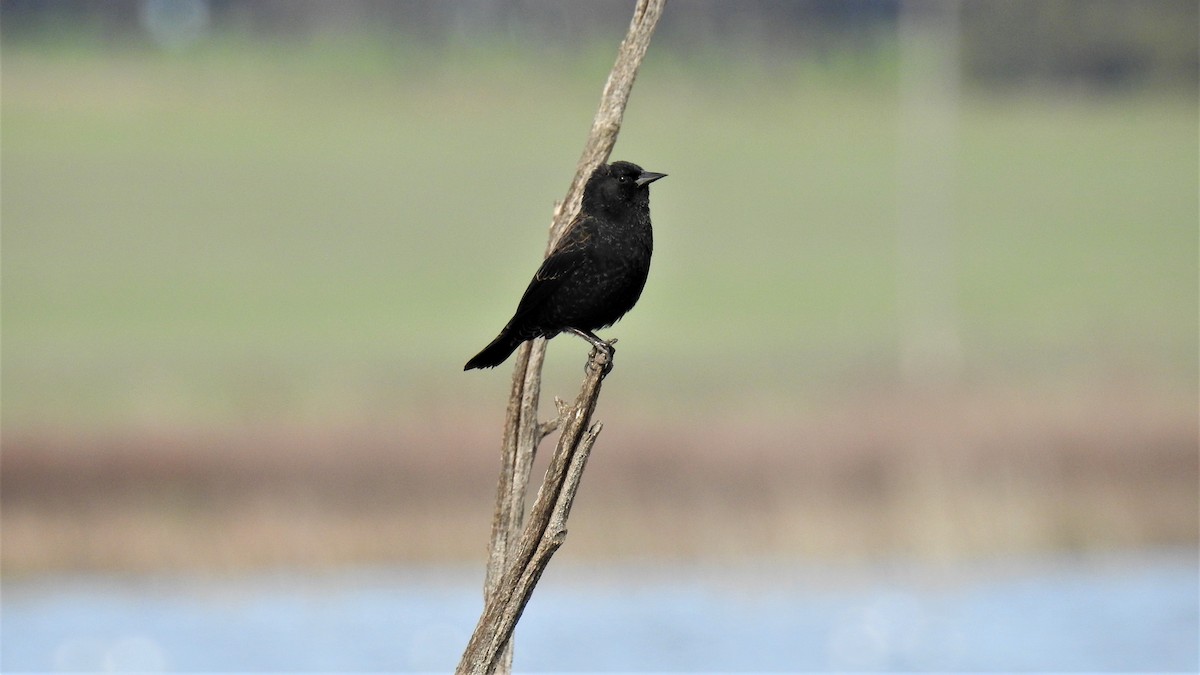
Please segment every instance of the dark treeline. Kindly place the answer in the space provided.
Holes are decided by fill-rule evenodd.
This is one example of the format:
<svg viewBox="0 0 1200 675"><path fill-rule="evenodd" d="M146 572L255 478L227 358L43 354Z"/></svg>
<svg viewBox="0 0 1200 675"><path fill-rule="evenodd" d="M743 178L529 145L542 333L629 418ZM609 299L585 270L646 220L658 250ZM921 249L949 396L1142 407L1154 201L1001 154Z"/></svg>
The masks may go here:
<svg viewBox="0 0 1200 675"><path fill-rule="evenodd" d="M147 40L148 21L199 20L206 34L230 33L256 37L309 37L331 33L399 33L433 47L459 41L514 41L548 51L562 51L594 38L620 35L628 19L631 0L590 0L581 3L556 0L144 0L6 0L0 4L0 27L6 40L45 35L64 28L112 41ZM1200 4L1193 0L981 0L958 3L963 72L967 78L979 84L1071 83L1106 88L1160 84L1194 89L1200 76ZM687 56L717 47L771 61L797 58L837 59L845 55L873 55L885 60L891 54L898 17L907 5L901 0L678 0L669 7L657 37L660 47Z"/></svg>

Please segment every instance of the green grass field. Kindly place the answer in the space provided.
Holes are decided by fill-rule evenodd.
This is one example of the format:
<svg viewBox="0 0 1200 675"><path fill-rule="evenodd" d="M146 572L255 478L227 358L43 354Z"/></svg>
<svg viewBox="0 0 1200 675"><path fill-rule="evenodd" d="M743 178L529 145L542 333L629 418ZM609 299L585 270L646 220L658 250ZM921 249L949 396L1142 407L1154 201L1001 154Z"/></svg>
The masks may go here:
<svg viewBox="0 0 1200 675"><path fill-rule="evenodd" d="M570 181L611 56L607 50L567 59L451 48L441 59L411 49L219 44L185 55L8 42L2 55L3 426L5 433L5 569L226 566L475 556L482 546L508 371L463 374L461 365L501 328L539 260L552 207ZM952 142L953 178L939 189L951 205L946 319L958 337L962 366L950 389L914 397L898 384L902 316L898 296L899 95L886 68L844 78L805 64L771 70L722 60L719 70L653 53L638 80L615 155L671 175L653 188L657 257L640 306L608 334L622 340L600 411L606 427L593 490L583 496L578 549L686 555L707 551L850 554L1194 543L1198 213L1197 109L1193 95L1148 91L1102 96L1043 91L964 93ZM572 394L587 349L568 337L550 347L545 396Z"/></svg>
<svg viewBox="0 0 1200 675"><path fill-rule="evenodd" d="M552 204L566 188L595 104L607 57L593 67L507 58L440 64L414 54L341 53L324 60L298 47L216 49L186 58L127 51L61 53L26 46L6 49L3 66L4 425L122 423L147 417L187 422L224 419L245 410L304 415L415 396L493 395L504 376L461 375L461 363L499 329L539 259ZM898 334L896 287L897 95L885 76L837 85L801 73L769 79L749 66L712 79L650 61L638 84L616 154L672 175L655 188L656 260L644 300L619 328L625 381L660 398L753 390L799 394L831 381L893 377ZM1192 386L1197 366L1197 135L1195 102L1166 93L1092 99L1040 93L1006 96L966 94L958 124L952 233L955 312L968 374L1068 378L1129 370ZM568 342L551 350L551 369L575 369L585 346Z"/></svg>

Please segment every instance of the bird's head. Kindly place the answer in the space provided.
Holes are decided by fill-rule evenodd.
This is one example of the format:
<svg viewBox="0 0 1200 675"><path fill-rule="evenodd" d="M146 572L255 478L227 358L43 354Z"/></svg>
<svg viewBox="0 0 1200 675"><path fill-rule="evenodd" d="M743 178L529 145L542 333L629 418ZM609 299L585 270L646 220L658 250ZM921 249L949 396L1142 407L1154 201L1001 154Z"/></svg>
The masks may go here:
<svg viewBox="0 0 1200 675"><path fill-rule="evenodd" d="M602 164L595 169L584 188L583 207L586 212L595 213L632 206L647 205L649 200L649 184L666 176L666 174L647 171L635 164L623 161L617 161L607 165Z"/></svg>

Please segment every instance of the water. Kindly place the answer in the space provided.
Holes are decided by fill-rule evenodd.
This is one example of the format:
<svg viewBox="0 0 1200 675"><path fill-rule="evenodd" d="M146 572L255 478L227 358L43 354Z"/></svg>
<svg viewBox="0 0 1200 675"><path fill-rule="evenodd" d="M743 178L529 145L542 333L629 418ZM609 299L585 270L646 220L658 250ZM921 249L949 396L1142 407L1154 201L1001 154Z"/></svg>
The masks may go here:
<svg viewBox="0 0 1200 675"><path fill-rule="evenodd" d="M844 670L1037 671L1191 671L1200 669L1200 585L1194 550L1118 557L995 562L942 570L906 564L847 570L777 563L727 567L605 566L551 565L518 627L515 666L522 671L807 671ZM277 573L233 580L65 578L3 583L1 664L5 671L452 671L480 611L480 570L401 569L314 575Z"/></svg>

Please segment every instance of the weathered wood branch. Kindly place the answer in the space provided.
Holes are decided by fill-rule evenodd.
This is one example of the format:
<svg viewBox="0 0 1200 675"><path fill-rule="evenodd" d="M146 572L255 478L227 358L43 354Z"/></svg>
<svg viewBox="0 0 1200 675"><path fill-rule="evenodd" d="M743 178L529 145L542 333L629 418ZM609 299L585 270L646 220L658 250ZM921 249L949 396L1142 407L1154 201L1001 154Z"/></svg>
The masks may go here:
<svg viewBox="0 0 1200 675"><path fill-rule="evenodd" d="M611 367L610 356L593 349L580 397L570 411L558 401L558 419L540 424L537 417L546 340L527 341L518 349L503 434L502 453L485 586L485 610L456 672L466 673L508 672L511 668L511 633L543 569L565 537L565 522L588 454L601 425L588 428L602 379ZM667 0L639 0L627 33L608 78L585 146L564 200L555 205L546 253L551 251L568 224L579 211L584 183L596 167L607 160L615 144L631 88ZM562 432L551 468L560 467L561 471L548 472L531 514L531 521L519 543L529 476L539 441L561 425ZM554 532L546 538L546 524L540 523L539 506L553 514Z"/></svg>
<svg viewBox="0 0 1200 675"><path fill-rule="evenodd" d="M599 423L591 424L591 418L598 400L602 381L611 367L610 354L594 348L589 358L587 372L577 399L562 419L562 427L558 443L530 513L529 521L512 553L511 562L488 598L483 612L456 672L461 673L493 673L501 661L516 624L551 557L566 538L566 524L585 465L601 427Z"/></svg>

